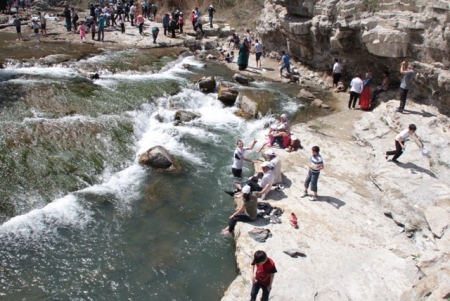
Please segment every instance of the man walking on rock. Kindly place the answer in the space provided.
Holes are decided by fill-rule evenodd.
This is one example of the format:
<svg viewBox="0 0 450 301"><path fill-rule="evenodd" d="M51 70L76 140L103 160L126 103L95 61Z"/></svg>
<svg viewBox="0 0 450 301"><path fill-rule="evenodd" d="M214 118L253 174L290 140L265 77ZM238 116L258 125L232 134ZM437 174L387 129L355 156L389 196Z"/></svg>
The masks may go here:
<svg viewBox="0 0 450 301"><path fill-rule="evenodd" d="M309 169L304 185L305 189L304 193L302 197L308 196L308 188L311 183L311 189L313 192L313 196L309 198L312 201L317 201L318 197L317 193L318 189L317 185L319 176L320 176L320 172L324 167L324 163L322 158L320 154L319 155L320 149L318 146L312 146L312 155L310 156L308 165Z"/></svg>
<svg viewBox="0 0 450 301"><path fill-rule="evenodd" d="M336 57L333 67L332 78L333 76L333 83L334 91L337 92L338 92L338 83L341 77L342 67L342 65Z"/></svg>
<svg viewBox="0 0 450 301"><path fill-rule="evenodd" d="M397 108L397 112L402 113L405 107L407 95L410 88L415 75L415 74L414 70L415 66L412 62L408 65L408 69L406 69L406 60L401 63L400 73L404 75L401 81L400 90L400 105L398 109Z"/></svg>

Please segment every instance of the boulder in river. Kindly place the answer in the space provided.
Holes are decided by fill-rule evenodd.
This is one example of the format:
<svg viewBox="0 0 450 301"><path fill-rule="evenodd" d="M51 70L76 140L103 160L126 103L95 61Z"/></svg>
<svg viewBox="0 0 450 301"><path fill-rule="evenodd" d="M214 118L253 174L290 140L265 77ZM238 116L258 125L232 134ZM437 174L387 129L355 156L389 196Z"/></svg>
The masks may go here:
<svg viewBox="0 0 450 301"><path fill-rule="evenodd" d="M228 106L233 106L237 98L239 93L237 89L233 88L233 84L225 82L221 82L219 83L218 92L218 99L224 104Z"/></svg>
<svg viewBox="0 0 450 301"><path fill-rule="evenodd" d="M205 77L203 78L198 82L200 90L203 92L208 93L213 92L216 86L216 82L214 77L212 76L208 76L210 77Z"/></svg>
<svg viewBox="0 0 450 301"><path fill-rule="evenodd" d="M237 73L233 75L233 79L238 83L244 85L248 85L249 83L249 79L246 77L240 74Z"/></svg>
<svg viewBox="0 0 450 301"><path fill-rule="evenodd" d="M181 110L178 110L175 114L175 120L177 123L178 124L184 122L188 122L200 117L201 116L193 112Z"/></svg>
<svg viewBox="0 0 450 301"><path fill-rule="evenodd" d="M243 112L245 112L245 114L252 118L256 118L258 114L258 103L254 101L245 95L241 94L239 98L240 107Z"/></svg>
<svg viewBox="0 0 450 301"><path fill-rule="evenodd" d="M147 166L160 171L165 171L174 172L180 169L175 165L174 160L169 152L162 146L154 146L141 155L138 162L142 165Z"/></svg>

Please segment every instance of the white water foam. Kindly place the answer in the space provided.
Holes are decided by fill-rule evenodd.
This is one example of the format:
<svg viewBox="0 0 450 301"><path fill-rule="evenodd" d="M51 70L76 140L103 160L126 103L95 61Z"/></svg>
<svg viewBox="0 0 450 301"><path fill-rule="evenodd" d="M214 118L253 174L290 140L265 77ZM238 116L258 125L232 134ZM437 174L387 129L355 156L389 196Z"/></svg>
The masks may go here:
<svg viewBox="0 0 450 301"><path fill-rule="evenodd" d="M43 235L52 234L56 234L57 228L64 227L76 228L82 230L92 219L92 212L80 204L74 195L69 195L56 200L42 208L33 210L23 215L15 216L0 226L0 237L5 238L10 234L14 234L14 239L36 240L40 239Z"/></svg>

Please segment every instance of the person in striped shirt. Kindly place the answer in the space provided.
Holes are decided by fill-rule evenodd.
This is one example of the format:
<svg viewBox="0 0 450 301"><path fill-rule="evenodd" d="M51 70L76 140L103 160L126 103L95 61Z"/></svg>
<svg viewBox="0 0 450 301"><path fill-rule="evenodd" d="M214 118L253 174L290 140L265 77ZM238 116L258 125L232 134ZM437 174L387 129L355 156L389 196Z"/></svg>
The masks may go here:
<svg viewBox="0 0 450 301"><path fill-rule="evenodd" d="M311 183L311 191L313 192L313 196L309 196L311 201L317 201L318 197L317 193L318 189L317 185L320 172L324 167L324 163L322 158L320 154L319 155L320 149L318 146L312 146L312 155L310 156L308 165L309 169L304 185L305 189L304 193L302 197L308 196L308 188Z"/></svg>

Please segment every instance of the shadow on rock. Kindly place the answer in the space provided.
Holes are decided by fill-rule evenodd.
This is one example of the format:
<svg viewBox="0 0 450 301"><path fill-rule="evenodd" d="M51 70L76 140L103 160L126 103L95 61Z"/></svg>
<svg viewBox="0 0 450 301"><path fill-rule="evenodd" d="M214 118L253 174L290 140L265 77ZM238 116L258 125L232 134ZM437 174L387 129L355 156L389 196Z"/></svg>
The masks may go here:
<svg viewBox="0 0 450 301"><path fill-rule="evenodd" d="M437 179L437 177L433 172L429 170L419 166L414 163L410 162L407 163L397 162L397 165L401 167L406 169L410 169L412 173L416 173L420 172L421 173L425 173L432 177Z"/></svg>
<svg viewBox="0 0 450 301"><path fill-rule="evenodd" d="M409 110L404 110L403 113L406 114L419 115L423 117L429 118L430 117L436 117L436 115L430 113L422 110L422 112L415 111Z"/></svg>
<svg viewBox="0 0 450 301"><path fill-rule="evenodd" d="M337 209L341 209L339 208L346 205L346 203L334 197L328 196L320 196L319 199L320 202L326 202L333 206Z"/></svg>

